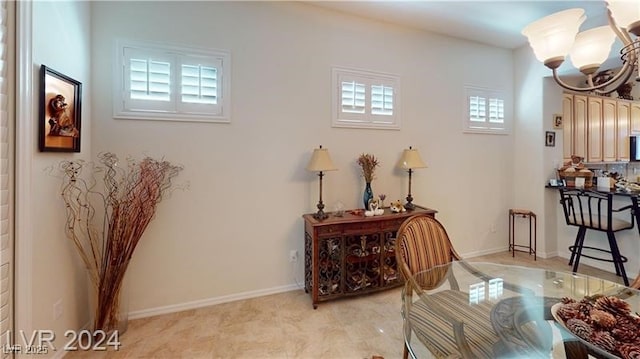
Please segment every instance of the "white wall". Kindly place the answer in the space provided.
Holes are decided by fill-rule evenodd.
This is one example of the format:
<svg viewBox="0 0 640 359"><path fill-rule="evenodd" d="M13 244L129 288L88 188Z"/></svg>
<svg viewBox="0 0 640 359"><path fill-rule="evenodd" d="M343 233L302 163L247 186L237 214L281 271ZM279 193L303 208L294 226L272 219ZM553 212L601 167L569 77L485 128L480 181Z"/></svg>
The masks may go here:
<svg viewBox="0 0 640 359"><path fill-rule="evenodd" d="M31 273L32 287L32 328L43 330L56 330L55 346L60 350L65 342L64 331L79 328L87 323L89 316L87 301L87 281L86 272L71 242L64 234L65 213L63 201L59 194L61 182L57 166L61 160L89 159L91 145L91 90L89 33L90 25L90 2L33 2L33 45L34 115L39 118L40 65L43 64L81 82L83 86L82 119L82 153L42 153L37 151L37 134L34 130L32 144L19 144L19 146L31 146L33 153L31 172L33 180L30 184L32 203L30 212L33 237L18 239L31 242L33 248ZM54 320L52 304L62 299L63 313L61 318ZM25 119L33 122L38 119ZM38 126L32 126L36 131Z"/></svg>
<svg viewBox="0 0 640 359"><path fill-rule="evenodd" d="M302 213L314 212L317 199L317 176L304 170L312 149L320 144L328 148L339 171L326 173L323 195L329 210L338 199L348 208L359 207L364 184L355 161L360 152L374 153L382 161L373 184L374 193L386 193L391 200L406 197L407 175L393 168L402 150L411 145L419 149L429 167L415 172L413 190L415 203L438 209L438 218L445 224L458 251L464 255L482 254L507 248L507 208L513 203L513 136L463 134L461 130L465 83L500 89L512 95L514 70L512 52L332 12L306 4L283 2L92 2L92 152L112 151L122 156L156 155L185 166L177 182L190 185L186 191L179 190L159 206L158 213L137 249L130 268L130 310L141 315L205 302L229 296L290 288L294 281L288 258L290 248L303 252ZM232 55L232 124L217 124L114 120L110 114L115 38L157 41L192 46L228 49ZM402 127L401 131L331 129L331 66L344 66L400 74L402 86ZM301 265L294 274L299 283L303 279Z"/></svg>

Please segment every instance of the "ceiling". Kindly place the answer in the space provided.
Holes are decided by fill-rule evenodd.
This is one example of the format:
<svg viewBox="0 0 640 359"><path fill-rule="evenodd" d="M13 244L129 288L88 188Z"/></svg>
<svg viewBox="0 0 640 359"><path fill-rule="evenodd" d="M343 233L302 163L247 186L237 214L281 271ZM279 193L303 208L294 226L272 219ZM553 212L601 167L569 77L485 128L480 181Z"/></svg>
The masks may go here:
<svg viewBox="0 0 640 359"><path fill-rule="evenodd" d="M309 1L314 5L347 13L451 36L509 49L515 49L527 44L527 39L520 31L530 22L561 10L578 7L584 9L587 19L581 28L583 30L607 24L606 13L606 5L604 1L551 1L547 0L527 1L486 1L480 0L472 1L434 0L394 1L364 1Z"/></svg>

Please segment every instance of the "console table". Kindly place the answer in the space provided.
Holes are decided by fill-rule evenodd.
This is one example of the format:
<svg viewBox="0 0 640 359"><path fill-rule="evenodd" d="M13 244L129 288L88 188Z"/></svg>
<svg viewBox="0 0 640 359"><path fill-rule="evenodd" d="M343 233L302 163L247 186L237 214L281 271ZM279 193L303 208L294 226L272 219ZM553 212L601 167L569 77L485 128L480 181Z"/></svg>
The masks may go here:
<svg viewBox="0 0 640 359"><path fill-rule="evenodd" d="M305 244L305 293L311 293L313 308L317 309L318 302L383 290L401 285L402 281L397 269L395 254L395 241L396 233L402 223L413 214L425 213L435 217L436 210L415 205L415 210L399 213L393 213L386 207L383 215L368 217L353 211L345 211L343 216L339 217L330 212L327 219L321 221L314 218L312 213L303 215Z"/></svg>

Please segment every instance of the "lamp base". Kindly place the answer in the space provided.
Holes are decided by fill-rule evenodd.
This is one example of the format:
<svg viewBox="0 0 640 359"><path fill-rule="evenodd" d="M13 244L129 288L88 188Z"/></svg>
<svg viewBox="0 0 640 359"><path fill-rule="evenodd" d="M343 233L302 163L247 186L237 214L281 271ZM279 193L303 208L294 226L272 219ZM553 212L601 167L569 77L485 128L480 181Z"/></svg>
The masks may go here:
<svg viewBox="0 0 640 359"><path fill-rule="evenodd" d="M405 205L404 206L406 210L410 211L415 209L415 205L412 203L413 199L413 198L410 192L406 198L407 201Z"/></svg>
<svg viewBox="0 0 640 359"><path fill-rule="evenodd" d="M318 211L312 216L316 219L319 220L323 220L329 217L330 216L323 211Z"/></svg>
<svg viewBox="0 0 640 359"><path fill-rule="evenodd" d="M326 214L323 210L325 207L322 201L318 201L320 202L317 204L318 211L312 216L316 219L319 220L323 220L327 218L328 218L328 214Z"/></svg>

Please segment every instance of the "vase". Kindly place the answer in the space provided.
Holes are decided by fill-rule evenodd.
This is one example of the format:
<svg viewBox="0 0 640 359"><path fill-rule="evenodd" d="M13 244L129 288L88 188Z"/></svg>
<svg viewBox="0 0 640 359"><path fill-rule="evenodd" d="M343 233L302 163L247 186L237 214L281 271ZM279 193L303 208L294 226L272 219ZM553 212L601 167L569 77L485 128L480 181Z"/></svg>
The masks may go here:
<svg viewBox="0 0 640 359"><path fill-rule="evenodd" d="M128 288L128 282L126 274L120 284L116 296L106 310L102 308L102 320L96 320L101 315L97 312L100 310L99 305L98 290L89 282L90 319L91 326L94 331L100 330L111 334L114 330L118 330L118 335L122 335L128 328L129 297ZM101 324L96 323L101 322Z"/></svg>
<svg viewBox="0 0 640 359"><path fill-rule="evenodd" d="M367 182L364 190L363 197L363 201L365 210L369 210L369 202L372 198L373 200L373 193L370 182Z"/></svg>

